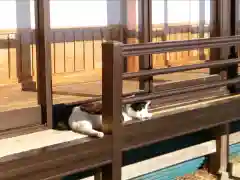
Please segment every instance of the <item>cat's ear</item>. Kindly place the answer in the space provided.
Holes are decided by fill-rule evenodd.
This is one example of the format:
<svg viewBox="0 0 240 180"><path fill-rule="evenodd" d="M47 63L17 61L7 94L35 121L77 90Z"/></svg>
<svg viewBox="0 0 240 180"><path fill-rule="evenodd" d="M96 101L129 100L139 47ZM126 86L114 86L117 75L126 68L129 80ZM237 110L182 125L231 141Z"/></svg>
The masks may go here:
<svg viewBox="0 0 240 180"><path fill-rule="evenodd" d="M146 108L148 108L151 103L151 100L147 100L149 101L146 101Z"/></svg>

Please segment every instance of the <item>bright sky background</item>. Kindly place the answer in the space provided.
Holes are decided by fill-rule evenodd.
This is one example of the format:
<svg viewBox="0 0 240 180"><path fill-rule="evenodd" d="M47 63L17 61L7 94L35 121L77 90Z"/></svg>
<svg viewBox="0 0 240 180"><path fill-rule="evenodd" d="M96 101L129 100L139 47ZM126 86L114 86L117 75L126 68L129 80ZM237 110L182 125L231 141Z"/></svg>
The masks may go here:
<svg viewBox="0 0 240 180"><path fill-rule="evenodd" d="M111 0L110 2L112 7L110 11L107 8L107 0L51 0L51 24L52 28L63 27L68 27L105 26L110 23L113 24L118 24L120 21L120 0ZM31 27L34 28L34 5L33 0L0 0L0 29L15 29L17 26L21 28L27 28ZM168 23L179 23L188 22L197 23L199 19L199 0L169 0L168 5ZM164 21L164 0L153 0L153 24L162 24ZM208 23L210 18L210 0L206 0L205 5L205 11L206 23ZM19 11L17 12L15 11L18 6ZM109 16L107 12L110 14Z"/></svg>

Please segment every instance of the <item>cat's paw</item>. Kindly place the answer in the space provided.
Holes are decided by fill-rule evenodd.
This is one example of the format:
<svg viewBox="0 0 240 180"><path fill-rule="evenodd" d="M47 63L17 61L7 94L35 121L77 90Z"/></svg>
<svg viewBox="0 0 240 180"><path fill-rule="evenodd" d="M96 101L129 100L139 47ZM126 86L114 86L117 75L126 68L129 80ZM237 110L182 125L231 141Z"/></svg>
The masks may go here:
<svg viewBox="0 0 240 180"><path fill-rule="evenodd" d="M153 114L152 113L148 113L148 116L147 116L150 120L152 118Z"/></svg>
<svg viewBox="0 0 240 180"><path fill-rule="evenodd" d="M102 132L98 132L97 135L97 137L102 138L104 137L104 133Z"/></svg>
<svg viewBox="0 0 240 180"><path fill-rule="evenodd" d="M140 118L141 122L142 121L150 120L152 117L152 113L149 113L147 114L143 117Z"/></svg>

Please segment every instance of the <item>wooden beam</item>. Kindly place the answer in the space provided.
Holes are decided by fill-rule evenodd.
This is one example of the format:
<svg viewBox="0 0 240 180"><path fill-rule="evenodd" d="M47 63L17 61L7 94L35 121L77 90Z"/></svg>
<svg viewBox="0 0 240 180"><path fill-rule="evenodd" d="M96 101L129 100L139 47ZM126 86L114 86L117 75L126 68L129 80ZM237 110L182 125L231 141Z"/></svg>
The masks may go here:
<svg viewBox="0 0 240 180"><path fill-rule="evenodd" d="M50 23L50 9L49 0L36 0L35 6L36 40L36 50L37 58L36 56L37 70L37 79L38 99L38 103L41 105L42 109L42 121L44 124L46 123L48 127L52 128L52 123L53 125L52 118L52 84L51 61L51 49L49 41Z"/></svg>
<svg viewBox="0 0 240 180"><path fill-rule="evenodd" d="M210 171L219 175L219 179L223 180L228 179L229 175L229 143L229 124L227 121L227 123L223 125L216 129L215 134L216 132L216 153L211 156L210 157ZM231 31L231 23L232 19L231 14L231 1L219 0L216 8L217 10L219 25L219 35L222 36L228 36L232 34ZM231 58L231 53L230 55L229 47L221 47L219 53L220 59L226 59ZM234 70L232 69L224 68L219 70L222 77L222 79L229 79L229 70ZM235 12L234 15L235 17Z"/></svg>
<svg viewBox="0 0 240 180"><path fill-rule="evenodd" d="M140 29L140 40L139 38L140 43L147 43L152 41L152 0L140 0L140 13L139 17L140 23L139 21ZM142 70L152 69L152 55L144 55L139 57L139 69ZM153 78L151 77L147 77L149 78L140 78L140 82L139 86L140 90L144 90L150 92L151 92L153 88L152 86Z"/></svg>

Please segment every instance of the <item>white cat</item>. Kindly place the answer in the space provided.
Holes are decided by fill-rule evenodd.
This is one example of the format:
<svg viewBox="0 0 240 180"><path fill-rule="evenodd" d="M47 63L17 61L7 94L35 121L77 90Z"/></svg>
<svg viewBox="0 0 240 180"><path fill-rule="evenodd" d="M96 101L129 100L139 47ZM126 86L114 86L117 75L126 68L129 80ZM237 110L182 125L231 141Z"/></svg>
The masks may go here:
<svg viewBox="0 0 240 180"><path fill-rule="evenodd" d="M68 120L68 124L72 130L76 132L85 134L90 136L102 138L104 135L104 133L100 131L102 128L102 121L101 106L100 104L97 105L93 105L89 108L78 106L74 107L70 116ZM151 102L147 101L148 102L144 102L129 104L123 106L122 117L123 115L123 123L124 123L133 119L134 118L140 120L146 120L152 117L152 113L148 113L148 108Z"/></svg>

